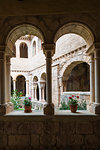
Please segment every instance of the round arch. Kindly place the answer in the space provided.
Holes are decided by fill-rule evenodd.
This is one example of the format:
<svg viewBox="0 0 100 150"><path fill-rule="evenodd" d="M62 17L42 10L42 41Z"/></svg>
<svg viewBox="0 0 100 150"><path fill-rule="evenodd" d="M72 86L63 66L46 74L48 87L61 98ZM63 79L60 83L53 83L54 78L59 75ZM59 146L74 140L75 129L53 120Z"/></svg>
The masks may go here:
<svg viewBox="0 0 100 150"><path fill-rule="evenodd" d="M93 44L94 40L94 36L90 29L85 25L81 23L73 22L72 23L68 23L64 25L60 28L59 28L54 37L54 42L56 42L59 38L65 34L72 33L78 34L79 35L84 38L84 39L87 43L89 46Z"/></svg>
<svg viewBox="0 0 100 150"><path fill-rule="evenodd" d="M75 67L76 65L80 63L85 62L90 65L89 60L90 62L90 60L89 56L87 59L87 56L83 56L85 57L81 56L80 57L78 56L76 57L75 57L71 59L69 60L71 61L66 61L66 62L63 66L60 71L60 76L63 77L64 73L66 69L66 68L71 67ZM72 68L70 68L70 69L71 69Z"/></svg>
<svg viewBox="0 0 100 150"><path fill-rule="evenodd" d="M24 97L26 94L26 80L24 76L22 75L18 75L16 79L16 90L17 88L18 92L22 92Z"/></svg>
<svg viewBox="0 0 100 150"><path fill-rule="evenodd" d="M68 91L76 91L74 90L79 91L86 91L84 90L89 91L90 89L90 75L89 75L90 73L89 64L85 62L80 61L78 62L74 62L69 65L66 69L64 73L62 79L62 83L63 81L64 87L68 87L67 88L67 92ZM63 88L65 89L66 89L66 88Z"/></svg>
<svg viewBox="0 0 100 150"><path fill-rule="evenodd" d="M39 31L41 30L36 27L32 25L28 24L21 24L23 25L19 25L12 29L8 35L6 39L6 44L9 49L13 51L14 51L14 45L17 40L18 39L22 36L27 35L34 35L38 37L44 42L44 37L41 31Z"/></svg>

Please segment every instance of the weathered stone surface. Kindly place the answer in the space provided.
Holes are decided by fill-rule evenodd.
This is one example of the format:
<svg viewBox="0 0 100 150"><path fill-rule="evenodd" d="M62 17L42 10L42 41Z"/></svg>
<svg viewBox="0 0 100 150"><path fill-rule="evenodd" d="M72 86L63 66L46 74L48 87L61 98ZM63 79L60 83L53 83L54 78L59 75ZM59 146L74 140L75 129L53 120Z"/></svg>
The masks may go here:
<svg viewBox="0 0 100 150"><path fill-rule="evenodd" d="M39 148L39 136L37 135L31 135L31 143L32 147L37 148Z"/></svg>
<svg viewBox="0 0 100 150"><path fill-rule="evenodd" d="M2 135L1 133L0 138L0 146L6 146L7 144L7 135Z"/></svg>
<svg viewBox="0 0 100 150"><path fill-rule="evenodd" d="M30 145L30 136L28 135L9 135L8 138L8 145L11 146L16 146L14 145L19 146L23 146Z"/></svg>
<svg viewBox="0 0 100 150"><path fill-rule="evenodd" d="M77 122L76 127L76 133L81 134L92 134L93 132L93 126L92 122L87 122L83 121L81 122Z"/></svg>
<svg viewBox="0 0 100 150"><path fill-rule="evenodd" d="M4 131L4 122L2 121L0 121L0 133L1 135Z"/></svg>
<svg viewBox="0 0 100 150"><path fill-rule="evenodd" d="M83 138L85 138L81 135L69 135L68 138L68 145L83 145L84 141Z"/></svg>
<svg viewBox="0 0 100 150"><path fill-rule="evenodd" d="M99 146L100 148L100 137L98 137L94 135L86 135L85 139L85 143L86 147L92 148L90 147L97 149Z"/></svg>
<svg viewBox="0 0 100 150"><path fill-rule="evenodd" d="M55 145L56 143L56 139L55 135L51 135L45 134L41 136L40 137L40 144L45 147L50 147Z"/></svg>
<svg viewBox="0 0 100 150"><path fill-rule="evenodd" d="M64 121L60 123L60 132L61 134L65 134L69 135L70 134L74 134L76 130L75 125L76 127L76 122L74 121Z"/></svg>
<svg viewBox="0 0 100 150"><path fill-rule="evenodd" d="M44 114L47 115L54 115L54 104L47 104L44 108Z"/></svg>
<svg viewBox="0 0 100 150"><path fill-rule="evenodd" d="M59 122L53 121L49 119L47 119L44 124L44 133L51 134L59 134Z"/></svg>
<svg viewBox="0 0 100 150"><path fill-rule="evenodd" d="M43 123L41 122L31 122L30 125L31 130L31 134L40 134L38 135L43 134Z"/></svg>

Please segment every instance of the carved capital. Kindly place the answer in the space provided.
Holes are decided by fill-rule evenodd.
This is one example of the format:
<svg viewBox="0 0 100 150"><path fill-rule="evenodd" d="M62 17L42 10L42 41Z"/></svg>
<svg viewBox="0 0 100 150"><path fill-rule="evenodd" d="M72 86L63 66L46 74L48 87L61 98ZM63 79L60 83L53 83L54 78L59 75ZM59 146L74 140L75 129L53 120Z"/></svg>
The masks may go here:
<svg viewBox="0 0 100 150"><path fill-rule="evenodd" d="M42 46L43 47L43 51L46 57L52 57L55 53L55 44L56 43L48 44L43 43Z"/></svg>

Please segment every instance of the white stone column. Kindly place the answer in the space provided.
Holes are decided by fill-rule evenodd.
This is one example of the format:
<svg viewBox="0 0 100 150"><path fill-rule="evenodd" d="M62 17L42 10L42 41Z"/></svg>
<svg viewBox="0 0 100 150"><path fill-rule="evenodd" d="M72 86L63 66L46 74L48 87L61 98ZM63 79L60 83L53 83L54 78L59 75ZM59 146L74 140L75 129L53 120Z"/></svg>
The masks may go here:
<svg viewBox="0 0 100 150"><path fill-rule="evenodd" d="M41 82L39 82L39 100L40 102L42 100L41 93L42 95L41 90Z"/></svg>
<svg viewBox="0 0 100 150"><path fill-rule="evenodd" d="M26 80L26 97L30 96L29 95L29 80Z"/></svg>
<svg viewBox="0 0 100 150"><path fill-rule="evenodd" d="M15 92L16 88L16 80L13 80L13 89Z"/></svg>
<svg viewBox="0 0 100 150"><path fill-rule="evenodd" d="M6 57L4 52L2 51L0 51L0 104L5 104L6 100L5 102L6 96L6 86L5 88L6 80Z"/></svg>
<svg viewBox="0 0 100 150"><path fill-rule="evenodd" d="M100 47L96 47L99 45L95 45L94 57L95 61L95 103L94 107L95 105L94 110L95 114L100 114Z"/></svg>
<svg viewBox="0 0 100 150"><path fill-rule="evenodd" d="M53 115L54 113L54 104L52 102L52 70L51 66L52 62L52 56L54 55L55 49L55 44L44 44L46 43L42 44L43 48L43 51L46 57L46 97L48 105L47 103L46 107L44 107L44 114L49 115Z"/></svg>
<svg viewBox="0 0 100 150"><path fill-rule="evenodd" d="M7 102L10 102L11 92L11 83L10 70L10 57L6 57L6 94Z"/></svg>
<svg viewBox="0 0 100 150"><path fill-rule="evenodd" d="M33 82L33 86L34 96L34 100L37 100L37 82Z"/></svg>
<svg viewBox="0 0 100 150"><path fill-rule="evenodd" d="M60 98L61 100L61 96L63 93L63 83L62 78L63 77L59 76L59 81L58 79L59 83L59 91L58 96L59 94L58 101L58 105L60 105L60 100L61 102Z"/></svg>
<svg viewBox="0 0 100 150"><path fill-rule="evenodd" d="M94 70L94 56L95 55L91 54L90 67L90 103L96 102L95 101L95 83Z"/></svg>

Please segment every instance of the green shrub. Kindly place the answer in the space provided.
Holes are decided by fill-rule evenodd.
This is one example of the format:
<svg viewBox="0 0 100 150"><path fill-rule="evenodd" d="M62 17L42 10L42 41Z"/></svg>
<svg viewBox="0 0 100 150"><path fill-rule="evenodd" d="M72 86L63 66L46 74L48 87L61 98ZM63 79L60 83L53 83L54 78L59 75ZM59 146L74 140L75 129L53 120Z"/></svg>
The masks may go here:
<svg viewBox="0 0 100 150"><path fill-rule="evenodd" d="M11 97L11 102L13 103L14 107L15 110L20 108L21 106L21 102L20 101L22 93L23 92L19 92L16 90L12 92Z"/></svg>

